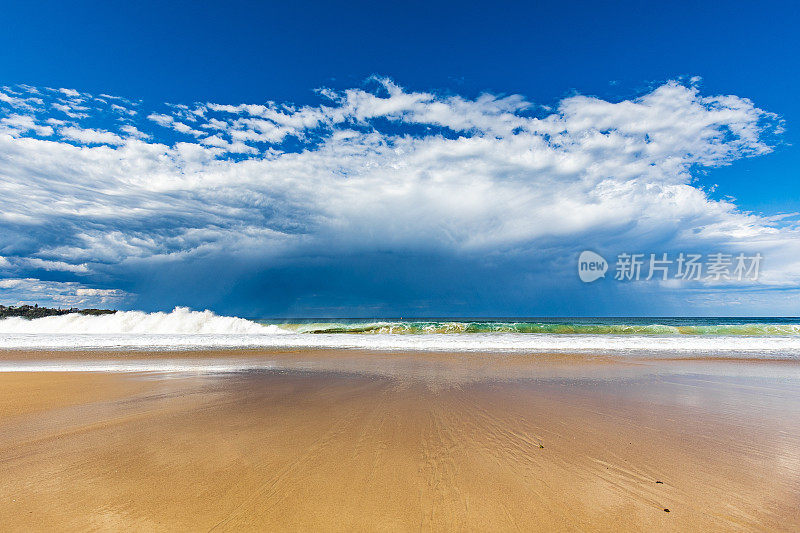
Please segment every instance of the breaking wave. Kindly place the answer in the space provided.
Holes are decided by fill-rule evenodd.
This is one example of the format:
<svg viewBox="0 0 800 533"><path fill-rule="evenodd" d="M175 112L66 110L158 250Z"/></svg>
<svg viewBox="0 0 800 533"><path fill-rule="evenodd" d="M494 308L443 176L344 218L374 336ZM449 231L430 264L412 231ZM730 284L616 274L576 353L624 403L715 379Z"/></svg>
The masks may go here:
<svg viewBox="0 0 800 533"><path fill-rule="evenodd" d="M21 334L89 334L93 335L126 334L262 334L286 332L282 328L272 325L264 325L241 318L220 316L208 310L200 312L183 307L177 307L169 313L160 312L148 313L138 311L121 311L111 314L93 316L74 313L31 320L23 318L7 318L0 320L0 333Z"/></svg>

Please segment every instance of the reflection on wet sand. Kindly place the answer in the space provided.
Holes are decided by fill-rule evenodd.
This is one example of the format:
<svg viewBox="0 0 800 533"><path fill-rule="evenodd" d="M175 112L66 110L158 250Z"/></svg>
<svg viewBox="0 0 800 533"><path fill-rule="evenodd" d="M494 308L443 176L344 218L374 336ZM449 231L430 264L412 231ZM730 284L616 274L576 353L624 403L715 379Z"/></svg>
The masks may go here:
<svg viewBox="0 0 800 533"><path fill-rule="evenodd" d="M729 529L739 527L790 531L800 526L800 365L788 362L623 360L593 357L344 352L319 351L156 354L64 354L8 353L0 356L0 366L58 364L61 371L0 372L0 502L0 522L9 530L53 529L330 530L376 529L505 530ZM126 372L79 372L88 363L141 365Z"/></svg>

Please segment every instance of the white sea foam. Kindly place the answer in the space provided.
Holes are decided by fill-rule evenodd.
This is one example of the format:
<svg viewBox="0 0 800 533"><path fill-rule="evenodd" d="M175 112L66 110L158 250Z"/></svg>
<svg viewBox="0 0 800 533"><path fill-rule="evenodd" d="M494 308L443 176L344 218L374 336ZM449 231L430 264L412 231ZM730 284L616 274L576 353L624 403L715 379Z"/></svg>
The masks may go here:
<svg viewBox="0 0 800 533"><path fill-rule="evenodd" d="M262 325L245 319L234 317L220 316L208 310L200 312L183 307L177 307L169 313L160 312L148 313L137 311L122 311L110 314L92 316L74 313L31 320L20 318L8 318L0 320L0 334L16 334L20 333L43 335L63 334L98 335L120 335L205 334L275 334L285 332L280 327L272 325Z"/></svg>

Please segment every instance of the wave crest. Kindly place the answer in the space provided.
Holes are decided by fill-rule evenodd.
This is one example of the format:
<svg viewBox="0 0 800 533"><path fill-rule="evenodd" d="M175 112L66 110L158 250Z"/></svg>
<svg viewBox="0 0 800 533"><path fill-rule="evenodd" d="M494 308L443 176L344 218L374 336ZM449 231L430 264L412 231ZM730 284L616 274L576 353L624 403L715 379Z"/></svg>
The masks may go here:
<svg viewBox="0 0 800 533"><path fill-rule="evenodd" d="M148 313L140 311L119 311L113 314L95 316L83 315L76 313L40 318L32 320L14 317L0 320L0 333L59 334L242 334L260 334L285 333L285 330L273 325L262 325L242 318L217 315L211 311L194 311L184 307L177 307L169 313L161 312Z"/></svg>

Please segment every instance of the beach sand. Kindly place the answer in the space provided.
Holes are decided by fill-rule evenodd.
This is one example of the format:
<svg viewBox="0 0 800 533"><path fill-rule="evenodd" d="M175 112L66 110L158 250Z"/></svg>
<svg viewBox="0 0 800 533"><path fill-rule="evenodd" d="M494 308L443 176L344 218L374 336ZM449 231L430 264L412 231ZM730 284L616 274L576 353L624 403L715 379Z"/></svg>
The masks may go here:
<svg viewBox="0 0 800 533"><path fill-rule="evenodd" d="M0 358L5 367L47 361L73 371L0 372L0 528L5 531L64 530L261 530L611 531L630 530L796 530L800 527L800 364L793 362L733 361L698 358L691 360L629 360L582 356L317 351L253 351L157 353L4 352ZM81 363L107 360L161 363L166 360L221 365L232 361L251 369L235 372L192 371L81 372Z"/></svg>

